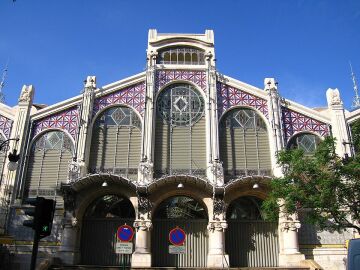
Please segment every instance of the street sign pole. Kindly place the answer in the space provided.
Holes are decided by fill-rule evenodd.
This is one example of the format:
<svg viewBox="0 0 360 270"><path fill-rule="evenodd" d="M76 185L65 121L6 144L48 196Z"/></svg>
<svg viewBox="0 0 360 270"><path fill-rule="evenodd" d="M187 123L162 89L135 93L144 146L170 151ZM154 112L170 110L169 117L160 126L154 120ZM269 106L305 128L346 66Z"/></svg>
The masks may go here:
<svg viewBox="0 0 360 270"><path fill-rule="evenodd" d="M34 236L33 245L31 261L30 270L35 270L37 256L38 250L38 244L40 239L39 238L39 233L38 231L34 231Z"/></svg>

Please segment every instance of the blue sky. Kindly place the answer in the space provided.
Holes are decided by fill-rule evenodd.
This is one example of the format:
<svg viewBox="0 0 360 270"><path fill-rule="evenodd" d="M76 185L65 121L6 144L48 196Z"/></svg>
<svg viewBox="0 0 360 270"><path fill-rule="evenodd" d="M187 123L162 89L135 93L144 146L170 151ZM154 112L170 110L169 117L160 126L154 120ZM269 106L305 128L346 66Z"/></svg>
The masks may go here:
<svg viewBox="0 0 360 270"><path fill-rule="evenodd" d="M326 106L325 92L328 87L339 88L346 107L349 110L354 95L350 74L349 61L350 59L360 84L360 1L307 0L249 1L224 0L220 1L200 0L167 1L99 0L64 0L60 1L38 0L0 0L0 69L3 70L9 58L9 69L4 89L7 105L15 106L22 84L33 84L36 90L35 103L53 104L78 94L82 87L84 78L88 75L97 75L98 87L144 71L145 64L148 28L154 28L163 33L204 33L205 29L213 29L215 33L217 68L220 72L263 89L263 81L265 77L273 77L277 78L282 96L308 106Z"/></svg>

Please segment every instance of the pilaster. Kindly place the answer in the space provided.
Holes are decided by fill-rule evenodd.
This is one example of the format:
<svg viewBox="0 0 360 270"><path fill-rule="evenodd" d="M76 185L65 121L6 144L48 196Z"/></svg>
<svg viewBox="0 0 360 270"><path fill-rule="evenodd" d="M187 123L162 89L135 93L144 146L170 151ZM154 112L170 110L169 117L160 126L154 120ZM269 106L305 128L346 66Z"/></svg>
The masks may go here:
<svg viewBox="0 0 360 270"><path fill-rule="evenodd" d="M31 109L33 102L34 93L35 89L32 85L23 85L20 96L18 100L18 106L17 110L15 114L14 125L13 125L10 138L19 138L18 142L13 140L9 142L9 151L13 152L14 148L20 155L20 159L17 163L20 165L16 171L9 171L7 166L8 162L8 159L6 159L6 164L4 168L4 179L6 179L5 185L7 186L9 190L13 189L13 195L11 199L11 203L14 203L16 198L19 197L20 191L24 184L25 179L22 178L20 173L23 166L24 166L25 154L24 156L27 135L29 131L28 130L30 114Z"/></svg>
<svg viewBox="0 0 360 270"><path fill-rule="evenodd" d="M279 93L277 87L278 84L274 78L265 78L264 82L264 86L265 90L268 94L268 103L269 121L271 129L268 131L269 135L270 149L271 153L272 169L274 176L281 176L281 169L277 165L277 153L284 148L283 133L281 119L281 109L280 98Z"/></svg>
<svg viewBox="0 0 360 270"><path fill-rule="evenodd" d="M216 72L215 63L213 54L210 52L206 54L207 72L207 84L208 90L206 98L206 111L205 109L207 123L206 127L207 152L208 156L207 161L208 163L207 176L211 183L216 186L224 186L223 168L219 156L218 124L217 97L216 81L217 77Z"/></svg>
<svg viewBox="0 0 360 270"><path fill-rule="evenodd" d="M143 135L142 137L143 139L141 153L141 160L139 165L138 176L138 181L139 185L145 185L153 181L153 169L154 168L153 161L154 153L153 149L154 145L154 133L155 119L154 115L155 111L154 109L155 101L154 92L155 94L155 76L156 68L155 70L156 62L157 52L151 51L147 53L147 63L146 86L145 109L142 128Z"/></svg>
<svg viewBox="0 0 360 270"><path fill-rule="evenodd" d="M338 89L333 89L329 88L326 93L328 105L328 108L330 113L332 129L332 134L335 139L336 137L336 146L335 148L336 154L342 157L346 154L351 155L351 151L349 143L349 136L347 127L346 122L345 113L342 101L340 97L340 93Z"/></svg>
<svg viewBox="0 0 360 270"><path fill-rule="evenodd" d="M85 83L80 109L79 132L77 142L77 150L75 159L72 162L69 167L69 179L75 179L82 176L86 175L88 171L87 168L89 156L89 152L91 141L91 127L92 115L94 99L94 91L96 88L96 76L88 76Z"/></svg>

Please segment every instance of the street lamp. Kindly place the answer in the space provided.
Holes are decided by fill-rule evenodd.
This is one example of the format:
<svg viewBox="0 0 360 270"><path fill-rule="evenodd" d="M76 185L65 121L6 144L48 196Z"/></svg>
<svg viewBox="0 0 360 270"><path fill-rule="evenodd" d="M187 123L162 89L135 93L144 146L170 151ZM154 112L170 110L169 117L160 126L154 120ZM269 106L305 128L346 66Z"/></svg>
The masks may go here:
<svg viewBox="0 0 360 270"><path fill-rule="evenodd" d="M20 158L20 155L18 154L16 149L14 149L12 153L9 153L8 157L9 161L8 166L9 171L16 171L16 170L18 166L18 162ZM1 141L0 148L0 152L3 148L9 141L14 140L17 142L19 141L19 138L14 138L12 139L8 139L2 142Z"/></svg>

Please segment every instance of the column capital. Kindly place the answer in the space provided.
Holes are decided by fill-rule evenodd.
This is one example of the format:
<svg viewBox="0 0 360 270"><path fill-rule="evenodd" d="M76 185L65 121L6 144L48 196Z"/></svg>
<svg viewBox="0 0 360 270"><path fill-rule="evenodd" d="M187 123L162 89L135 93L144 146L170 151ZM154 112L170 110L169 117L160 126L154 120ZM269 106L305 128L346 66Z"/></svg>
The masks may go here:
<svg viewBox="0 0 360 270"><path fill-rule="evenodd" d="M296 231L296 232L301 228L301 224L300 221L296 220L292 221L293 220L287 220L289 221L284 221L279 224L280 226L281 231L285 232L290 231Z"/></svg>
<svg viewBox="0 0 360 270"><path fill-rule="evenodd" d="M142 231L150 231L152 228L152 222L151 220L147 220L137 219L139 220L135 220L133 225L137 231L141 230Z"/></svg>
<svg viewBox="0 0 360 270"><path fill-rule="evenodd" d="M219 231L224 232L228 227L228 225L226 221L224 220L220 220L216 221L210 221L207 226L207 229L212 232L217 231Z"/></svg>

